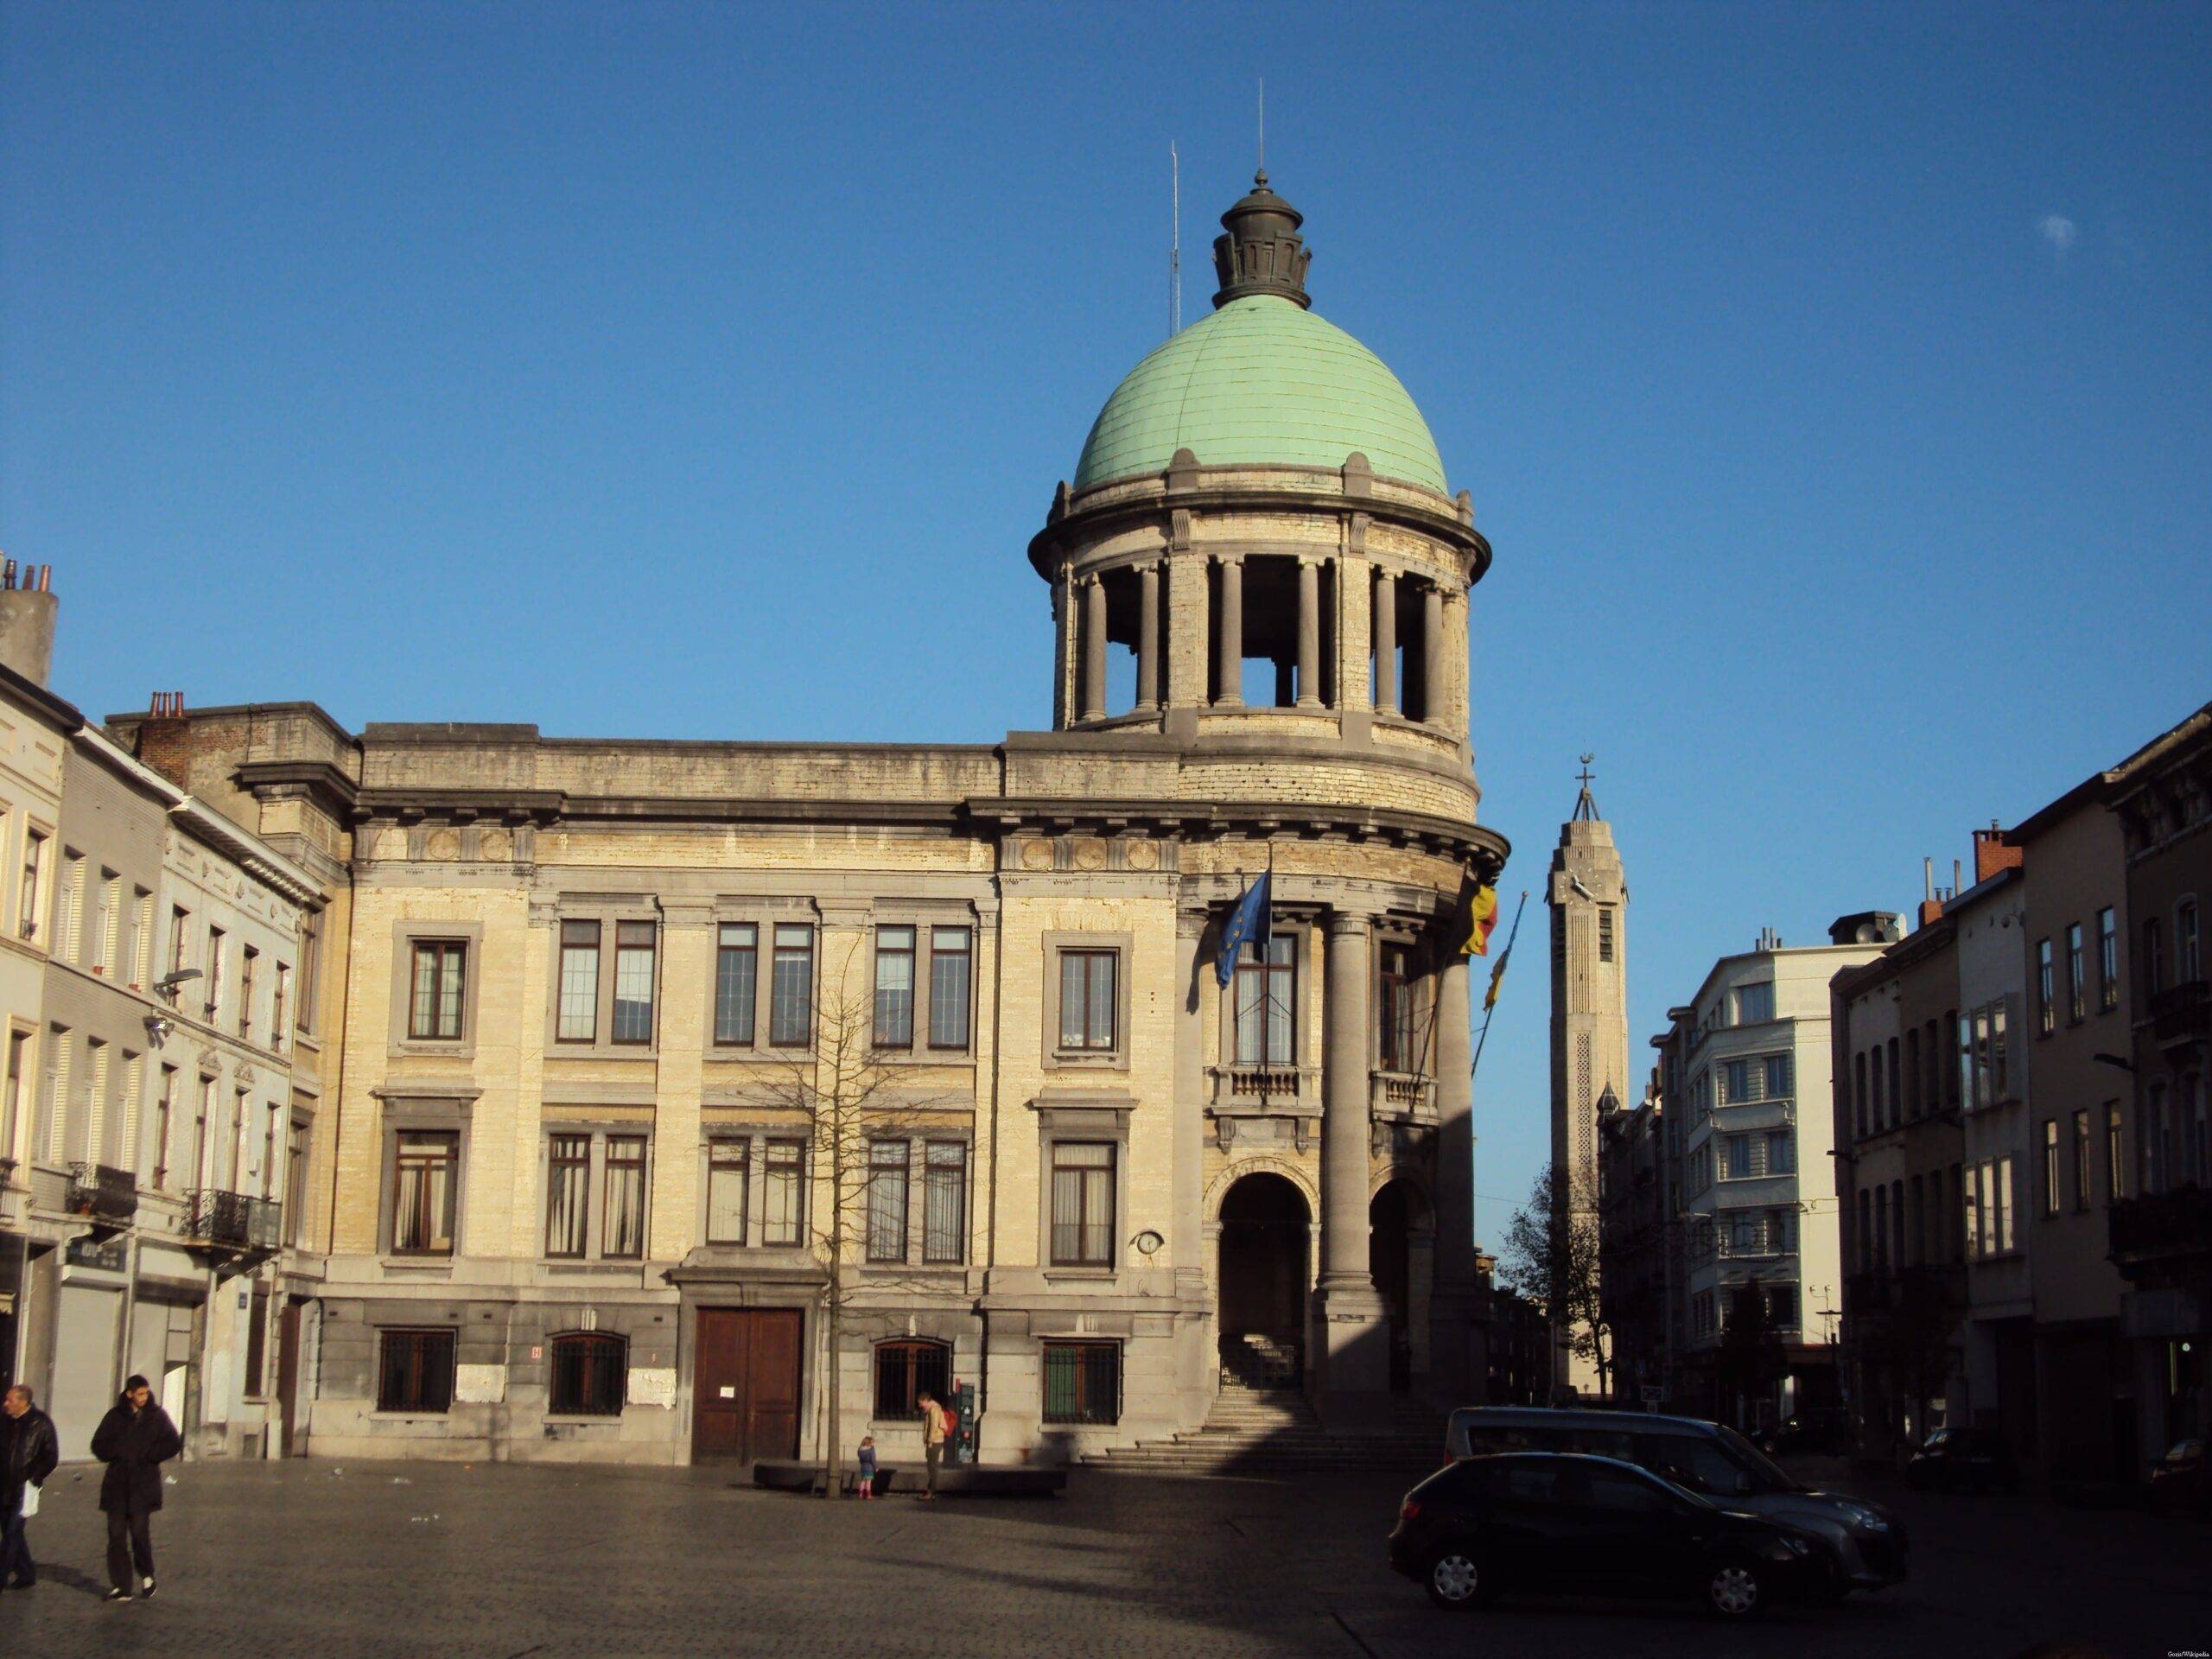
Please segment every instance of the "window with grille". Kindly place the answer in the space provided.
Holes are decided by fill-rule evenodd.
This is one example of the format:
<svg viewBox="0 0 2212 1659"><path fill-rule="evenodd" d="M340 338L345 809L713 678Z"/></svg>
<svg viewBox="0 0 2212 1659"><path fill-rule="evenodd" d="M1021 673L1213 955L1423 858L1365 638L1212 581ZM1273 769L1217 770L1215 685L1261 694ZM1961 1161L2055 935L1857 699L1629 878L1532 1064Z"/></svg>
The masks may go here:
<svg viewBox="0 0 2212 1659"><path fill-rule="evenodd" d="M1058 1141L1052 1146L1051 1257L1053 1266L1112 1266L1115 1225L1115 1147L1112 1143Z"/></svg>
<svg viewBox="0 0 2212 1659"><path fill-rule="evenodd" d="M385 1412L442 1414L450 1408L453 1390L455 1333L450 1330L386 1330L380 1332L378 1410Z"/></svg>
<svg viewBox="0 0 2212 1659"><path fill-rule="evenodd" d="M867 1255L870 1262L897 1262L906 1259L910 1147L906 1141L878 1141L870 1143L866 1195Z"/></svg>
<svg viewBox="0 0 2212 1659"><path fill-rule="evenodd" d="M413 1040L457 1040L462 1036L467 944L458 940L418 940L414 943L412 977L408 1035ZM210 929L210 963L219 963L223 943L219 931ZM212 1002L218 995L215 968L211 967L209 995Z"/></svg>
<svg viewBox="0 0 2212 1659"><path fill-rule="evenodd" d="M1116 1045L1118 952L1112 950L1064 950L1059 956L1059 1048L1065 1051L1111 1052Z"/></svg>
<svg viewBox="0 0 2212 1659"><path fill-rule="evenodd" d="M754 1039L758 960L758 927L751 924L724 924L719 927L715 984L715 1042L722 1046L749 1046Z"/></svg>
<svg viewBox="0 0 2212 1659"><path fill-rule="evenodd" d="M764 1244L773 1246L802 1243L804 1217L803 1143L796 1141L770 1141L766 1146L764 1164Z"/></svg>
<svg viewBox="0 0 2212 1659"><path fill-rule="evenodd" d="M874 1418L880 1422L914 1418L918 1413L919 1395L925 1392L941 1402L950 1397L951 1350L942 1343L912 1339L880 1343L874 1353Z"/></svg>
<svg viewBox="0 0 2212 1659"><path fill-rule="evenodd" d="M457 1184L458 1134L448 1131L402 1131L397 1134L394 1175L392 1249L397 1254L451 1255L454 1249L454 1224Z"/></svg>
<svg viewBox="0 0 2212 1659"><path fill-rule="evenodd" d="M710 1143L709 1157L707 1243L744 1245L747 1236L750 1142L741 1140L718 1140Z"/></svg>
<svg viewBox="0 0 2212 1659"><path fill-rule="evenodd" d="M1610 906L1599 907L1598 913L1599 932L1599 957L1601 962L1611 962L1614 960L1615 946L1615 925L1613 910Z"/></svg>
<svg viewBox="0 0 2212 1659"><path fill-rule="evenodd" d="M557 1336L550 1343L550 1413L557 1415L619 1416L622 1411L626 1384L626 1340L617 1335L593 1332Z"/></svg>
<svg viewBox="0 0 2212 1659"><path fill-rule="evenodd" d="M878 926L875 937L873 1041L879 1047L910 1048L912 1045L915 982L916 930L911 925Z"/></svg>
<svg viewBox="0 0 2212 1659"><path fill-rule="evenodd" d="M596 920L569 920L561 924L561 953L556 1039L564 1042L591 1042L596 1039L601 931L601 924Z"/></svg>
<svg viewBox="0 0 2212 1659"><path fill-rule="evenodd" d="M965 1260L968 1147L962 1141L931 1141L925 1148L924 1261L934 1264L958 1264Z"/></svg>
<svg viewBox="0 0 2212 1659"><path fill-rule="evenodd" d="M1235 971L1235 1016L1236 1062L1243 1065L1287 1066L1294 1064L1295 937L1277 933L1263 940L1249 940L1241 950Z"/></svg>
<svg viewBox="0 0 2212 1659"><path fill-rule="evenodd" d="M972 967L971 930L964 926L935 927L931 933L929 1043L931 1048L963 1049L969 1045Z"/></svg>
<svg viewBox="0 0 2212 1659"><path fill-rule="evenodd" d="M591 1137L584 1135L555 1135L549 1143L546 1253L549 1257L579 1258L586 1253L588 1228L588 1184Z"/></svg>
<svg viewBox="0 0 2212 1659"><path fill-rule="evenodd" d="M655 925L649 921L622 921L616 925L615 979L613 1007L611 1041L624 1045L649 1045L653 1039L657 950Z"/></svg>
<svg viewBox="0 0 2212 1659"><path fill-rule="evenodd" d="M771 996L772 1000L770 1043L776 1046L804 1047L810 1042L813 984L813 929L808 925L779 924L774 928Z"/></svg>
<svg viewBox="0 0 2212 1659"><path fill-rule="evenodd" d="M1048 1341L1043 1344L1044 1389L1043 1421L1050 1424L1109 1426L1118 1421L1121 1407L1121 1349L1116 1343Z"/></svg>
<svg viewBox="0 0 2212 1659"><path fill-rule="evenodd" d="M643 1135L612 1135L606 1139L602 1255L613 1258L641 1258L645 1251L647 1139Z"/></svg>

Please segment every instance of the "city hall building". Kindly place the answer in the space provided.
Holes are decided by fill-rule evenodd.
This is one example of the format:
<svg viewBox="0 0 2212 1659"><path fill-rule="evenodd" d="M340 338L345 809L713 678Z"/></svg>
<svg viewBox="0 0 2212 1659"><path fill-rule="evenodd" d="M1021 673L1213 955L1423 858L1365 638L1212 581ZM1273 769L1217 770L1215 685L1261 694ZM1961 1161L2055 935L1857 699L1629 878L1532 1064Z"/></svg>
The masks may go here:
<svg viewBox="0 0 2212 1659"><path fill-rule="evenodd" d="M1459 1402L1481 1386L1481 1289L1471 1239L1468 961L1446 939L1473 880L1495 878L1507 843L1478 823L1468 700L1470 594L1491 556L1410 397L1377 358L1309 309L1302 219L1262 178L1223 218L1214 310L1141 360L1110 396L1027 552L1053 626L1054 727L965 747L550 738L531 725L338 725L310 703L153 712L110 722L134 754L254 830L319 881L296 1014L321 1078L301 1237L283 1284L302 1329L286 1441L318 1455L658 1460L818 1454L839 1379L839 1440L912 1450L915 1391L971 1386L984 1460L1058 1459L1166 1437L1204 1423L1224 1376L1292 1375L1333 1433L1382 1430L1396 1394ZM1230 907L1271 873L1269 926L1216 974Z"/></svg>

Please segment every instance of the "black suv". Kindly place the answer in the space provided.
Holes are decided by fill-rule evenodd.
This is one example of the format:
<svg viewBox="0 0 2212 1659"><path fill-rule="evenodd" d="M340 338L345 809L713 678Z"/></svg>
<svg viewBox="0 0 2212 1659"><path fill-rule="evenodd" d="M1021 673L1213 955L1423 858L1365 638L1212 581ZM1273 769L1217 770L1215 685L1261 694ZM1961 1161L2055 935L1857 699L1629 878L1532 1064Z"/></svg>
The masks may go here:
<svg viewBox="0 0 2212 1659"><path fill-rule="evenodd" d="M1427 1478L1406 1497L1388 1547L1392 1568L1421 1582L1442 1607L1466 1607L1521 1591L1605 1595L1696 1598L1720 1618L1744 1619L1776 1599L1815 1599L1834 1572L1819 1538L1748 1514L1725 1510L1626 1462L1596 1456L1529 1452L1478 1457L1457 1462Z"/></svg>

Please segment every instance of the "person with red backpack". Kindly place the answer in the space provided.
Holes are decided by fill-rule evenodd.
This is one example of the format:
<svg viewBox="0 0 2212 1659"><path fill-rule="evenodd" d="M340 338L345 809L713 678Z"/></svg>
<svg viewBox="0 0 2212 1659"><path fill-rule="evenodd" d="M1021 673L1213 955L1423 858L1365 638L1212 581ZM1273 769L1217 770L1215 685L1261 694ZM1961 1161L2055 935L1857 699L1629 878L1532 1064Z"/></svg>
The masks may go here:
<svg viewBox="0 0 2212 1659"><path fill-rule="evenodd" d="M925 1390L918 1394L918 1401L922 1418L926 1481L920 1498L933 1501L938 1469L947 1442L953 1433L955 1413L938 1402L933 1395Z"/></svg>

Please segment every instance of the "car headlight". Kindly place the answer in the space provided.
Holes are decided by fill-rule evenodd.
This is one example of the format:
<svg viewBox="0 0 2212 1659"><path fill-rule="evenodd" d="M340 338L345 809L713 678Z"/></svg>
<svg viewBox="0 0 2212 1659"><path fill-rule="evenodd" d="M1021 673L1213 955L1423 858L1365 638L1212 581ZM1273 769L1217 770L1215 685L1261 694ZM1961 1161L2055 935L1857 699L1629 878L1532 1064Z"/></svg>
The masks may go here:
<svg viewBox="0 0 2212 1659"><path fill-rule="evenodd" d="M1890 1529L1891 1523L1885 1516L1871 1510L1853 1505L1847 1511L1856 1523L1871 1532L1884 1532Z"/></svg>

